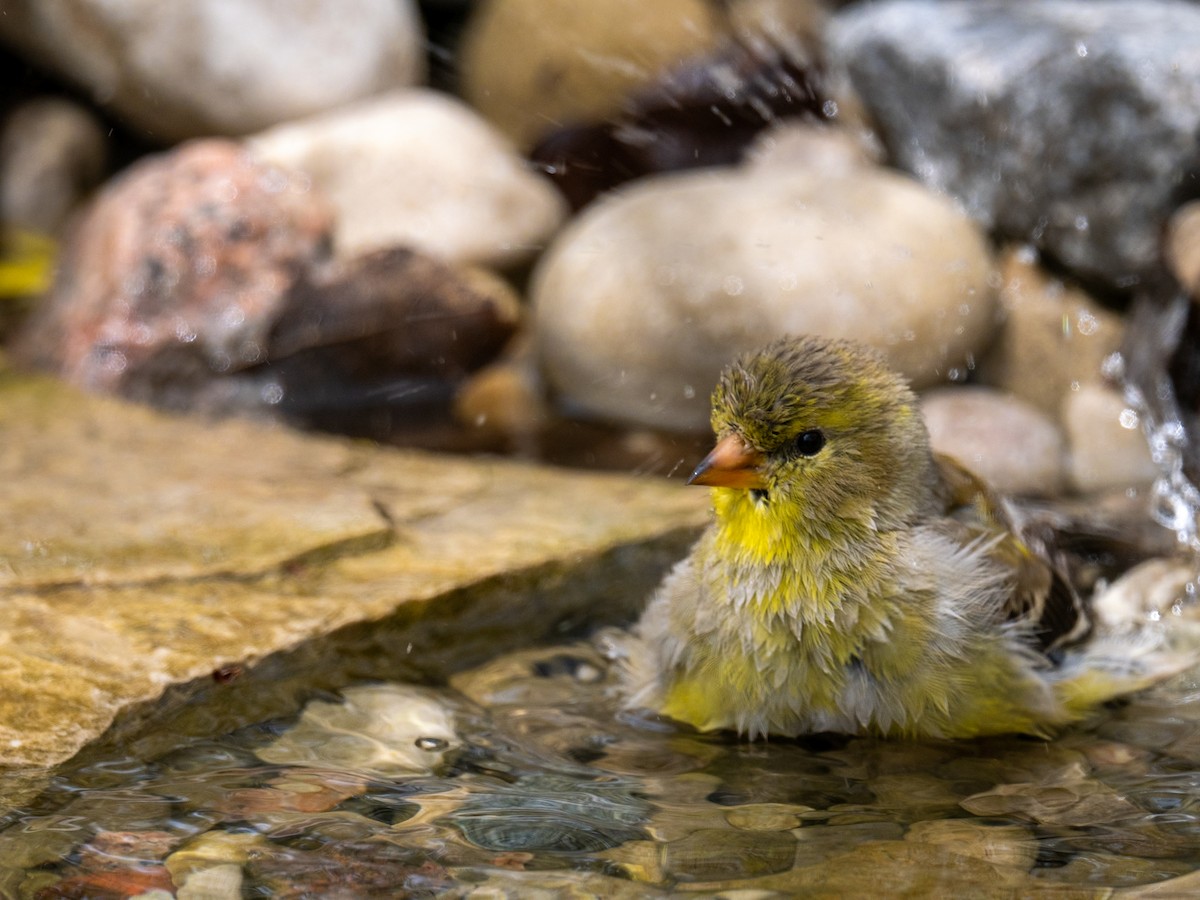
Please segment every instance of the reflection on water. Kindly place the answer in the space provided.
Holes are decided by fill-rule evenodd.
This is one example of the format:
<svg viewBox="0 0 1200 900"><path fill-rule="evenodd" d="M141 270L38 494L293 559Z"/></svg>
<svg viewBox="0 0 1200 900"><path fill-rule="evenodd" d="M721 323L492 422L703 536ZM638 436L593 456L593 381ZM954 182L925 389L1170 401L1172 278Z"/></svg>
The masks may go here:
<svg viewBox="0 0 1200 900"><path fill-rule="evenodd" d="M1200 889L1200 710L1188 702L1200 688L1196 675L1182 677L1050 742L1015 737L956 743L905 743L832 736L764 743L695 734L614 709L602 660L586 644L516 653L456 677L446 689L379 684L348 689L343 698L314 697L301 717L251 726L220 740L195 741L153 762L117 759L62 773L36 802L7 816L0 832L0 895L21 897L462 896L665 896L673 893L848 896L874 891L1011 896L1074 885L1088 890L1146 885L1171 879L1181 895Z"/></svg>

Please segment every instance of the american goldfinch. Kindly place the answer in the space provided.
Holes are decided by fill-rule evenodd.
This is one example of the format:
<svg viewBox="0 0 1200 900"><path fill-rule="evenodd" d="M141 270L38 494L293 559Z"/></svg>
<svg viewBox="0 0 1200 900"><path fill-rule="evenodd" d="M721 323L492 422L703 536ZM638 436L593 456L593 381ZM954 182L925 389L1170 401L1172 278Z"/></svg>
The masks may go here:
<svg viewBox="0 0 1200 900"><path fill-rule="evenodd" d="M916 398L906 383L873 352L852 342L803 337L781 340L727 367L713 395L712 424L718 441L688 482L712 487L714 520L653 596L624 651L624 683L630 706L646 707L703 731L733 729L753 737L830 731L949 739L1012 732L1044 735L1113 696L1145 685L1118 665L1101 670L1073 652L1090 631L1086 612L1058 568L1016 527L1008 507L956 462L932 452Z"/></svg>

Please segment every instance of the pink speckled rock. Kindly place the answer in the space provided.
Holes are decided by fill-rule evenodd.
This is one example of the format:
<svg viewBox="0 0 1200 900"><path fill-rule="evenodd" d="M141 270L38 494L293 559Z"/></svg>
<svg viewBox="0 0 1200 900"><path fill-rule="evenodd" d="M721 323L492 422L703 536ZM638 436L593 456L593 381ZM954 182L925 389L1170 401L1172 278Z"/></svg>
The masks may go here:
<svg viewBox="0 0 1200 900"><path fill-rule="evenodd" d="M54 371L85 389L112 391L169 406L182 404L199 383L262 362L267 338L287 292L298 275L328 257L332 219L327 204L310 189L305 179L254 160L233 142L206 139L139 162L102 192L66 246L56 284L13 348L18 359Z"/></svg>

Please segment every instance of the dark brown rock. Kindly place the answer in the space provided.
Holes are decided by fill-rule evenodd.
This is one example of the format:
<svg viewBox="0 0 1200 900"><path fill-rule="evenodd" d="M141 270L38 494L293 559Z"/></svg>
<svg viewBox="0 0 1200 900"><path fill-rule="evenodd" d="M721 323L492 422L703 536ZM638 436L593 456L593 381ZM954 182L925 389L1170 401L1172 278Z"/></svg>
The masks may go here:
<svg viewBox="0 0 1200 900"><path fill-rule="evenodd" d="M468 374L492 360L512 336L519 321L519 300L503 280L479 270L459 270L431 257L403 248L379 251L302 276L289 291L268 339L268 357L259 372L278 386L279 409L302 419L371 406L409 405L425 394L448 404L449 390Z"/></svg>

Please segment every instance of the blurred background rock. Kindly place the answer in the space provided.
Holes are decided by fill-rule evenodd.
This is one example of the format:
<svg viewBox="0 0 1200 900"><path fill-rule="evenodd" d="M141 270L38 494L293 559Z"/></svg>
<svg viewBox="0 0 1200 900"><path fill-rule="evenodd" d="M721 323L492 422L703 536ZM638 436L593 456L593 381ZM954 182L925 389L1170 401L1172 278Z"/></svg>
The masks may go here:
<svg viewBox="0 0 1200 900"><path fill-rule="evenodd" d="M1170 215L1199 193L1200 7L1182 0L1060 0L1039 4L910 0L864 3L811 0L552 0L355 0L351 3L111 2L10 0L0 21L0 248L0 337L16 362L54 371L77 384L176 409L283 418L295 424L445 450L498 452L571 464L670 474L687 472L707 443L707 397L719 369L737 353L787 332L812 330L869 342L929 395L934 440L1016 491L1043 495L1145 487L1162 470L1144 437L1177 421L1190 432L1197 405L1194 371L1195 214Z"/></svg>

